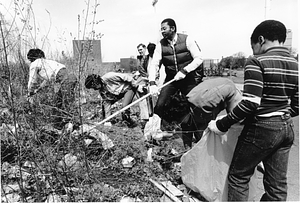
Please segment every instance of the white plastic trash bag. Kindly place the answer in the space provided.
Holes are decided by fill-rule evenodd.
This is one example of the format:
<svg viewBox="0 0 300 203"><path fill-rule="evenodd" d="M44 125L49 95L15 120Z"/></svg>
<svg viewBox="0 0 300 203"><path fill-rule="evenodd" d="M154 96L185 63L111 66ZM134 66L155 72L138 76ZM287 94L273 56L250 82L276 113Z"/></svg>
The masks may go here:
<svg viewBox="0 0 300 203"><path fill-rule="evenodd" d="M96 140L101 141L102 145L104 149L109 149L113 147L114 147L114 145L112 141L106 134L101 132L101 131L97 129L95 125L83 124L78 131L74 132L73 130L73 135L74 135L78 134L82 132L84 133L88 132L90 136L95 138ZM86 143L88 145L90 144L88 140Z"/></svg>
<svg viewBox="0 0 300 203"><path fill-rule="evenodd" d="M153 115L153 116L149 118L149 120L146 124L144 130L144 136L146 140L150 140L152 138L157 134L159 134L161 132L160 128L161 124L161 120L159 116L156 114Z"/></svg>
<svg viewBox="0 0 300 203"><path fill-rule="evenodd" d="M181 157L181 177L184 184L194 191L201 194L207 201L227 201L227 196L228 192L227 181L228 170L231 162L234 150L239 134L230 130L224 135L220 136L206 129L203 133L201 140L190 150ZM249 184L249 201L254 201L256 185L254 175Z"/></svg>

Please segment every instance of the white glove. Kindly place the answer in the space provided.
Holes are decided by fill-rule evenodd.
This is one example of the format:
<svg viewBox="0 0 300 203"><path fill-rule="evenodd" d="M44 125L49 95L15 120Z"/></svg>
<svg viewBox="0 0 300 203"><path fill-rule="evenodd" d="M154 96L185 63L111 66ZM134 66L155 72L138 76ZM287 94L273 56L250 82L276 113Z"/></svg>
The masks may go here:
<svg viewBox="0 0 300 203"><path fill-rule="evenodd" d="M144 91L143 88L145 87L142 85L138 85L137 91L141 93L145 92Z"/></svg>
<svg viewBox="0 0 300 203"><path fill-rule="evenodd" d="M218 135L222 135L226 133L227 132L223 132L219 130L216 124L217 120L211 120L208 125L208 129L212 132L213 132Z"/></svg>
<svg viewBox="0 0 300 203"><path fill-rule="evenodd" d="M149 92L150 94L155 96L159 94L159 90L157 86L158 85L151 85L149 88Z"/></svg>
<svg viewBox="0 0 300 203"><path fill-rule="evenodd" d="M177 73L174 78L176 81L180 80L184 78L185 78L186 75L180 71L178 72Z"/></svg>
<svg viewBox="0 0 300 203"><path fill-rule="evenodd" d="M137 71L133 73L134 76L133 77L136 81L139 76L140 76L140 72L138 71Z"/></svg>

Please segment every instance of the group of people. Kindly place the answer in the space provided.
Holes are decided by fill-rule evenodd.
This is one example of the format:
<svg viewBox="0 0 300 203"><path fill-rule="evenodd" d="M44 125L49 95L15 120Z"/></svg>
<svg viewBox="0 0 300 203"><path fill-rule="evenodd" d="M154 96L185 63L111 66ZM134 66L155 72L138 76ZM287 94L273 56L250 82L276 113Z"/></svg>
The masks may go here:
<svg viewBox="0 0 300 203"><path fill-rule="evenodd" d="M144 96L148 93L147 89L148 81L148 65L152 58L156 45L150 42L147 47L148 53L146 56L146 45L140 43L137 47L139 54L137 58L137 65L136 69L131 72L124 73L114 72L109 72L101 76L92 74L87 77L85 81L85 87L88 89L92 89L100 92L102 100L103 114L103 118L108 118L111 114L111 106L119 100L123 99L123 108L130 104L133 100L135 96L140 97ZM139 103L140 113L140 125L143 130L146 124L146 123L153 114L153 102L151 97L149 97ZM122 118L128 125L128 127L134 127L138 125L130 116L130 109L126 109L122 114Z"/></svg>
<svg viewBox="0 0 300 203"><path fill-rule="evenodd" d="M145 45L141 44L137 48L140 54L138 58L138 69L136 73L107 73L102 76L93 74L88 76L85 81L85 87L99 91L103 101L103 107L104 117L109 116L111 105L123 97L123 106L129 105L135 95L141 96L147 94L148 90L153 96L158 96L157 101L153 102L151 98L146 99L144 104L140 104L140 109L147 110L144 121L154 114L159 115L162 119L177 121L185 132L182 137L185 147L192 147L193 135L198 141L202 138L198 131L207 128L219 136L226 133L233 124L243 121L244 126L238 140L228 174L228 201L247 201L249 188L248 184L256 166L262 161L265 170L263 179L265 190L261 200L266 201L285 201L287 197L287 173L289 153L294 140L293 122L291 118L299 115L298 95L298 62L290 54L288 49L283 46L286 39L286 27L281 22L274 20L266 20L259 24L254 30L250 38L250 44L254 55L249 57L244 67L244 86L242 94L231 80L223 78L207 79L202 81L203 76L203 69L201 51L196 41L187 35L178 33L176 24L173 19L168 18L161 21L161 30L162 38L158 44L148 44L149 57L145 57ZM36 89L32 88L38 75L45 80L53 78L58 82L71 81L63 65L46 60L43 54L29 51L28 58L31 62L29 84L28 86L30 97L41 89L42 85ZM174 81L160 89L157 85L157 73L162 63L165 68L164 84L174 79ZM175 116L168 112L170 105L174 105L172 99L175 94L179 94L183 99L177 103L180 107ZM130 117L130 112L126 111L121 116L128 121L130 127L135 125ZM228 114L221 119L216 120L218 114L225 109ZM65 93L62 87L59 96ZM72 85L67 86L72 89Z"/></svg>

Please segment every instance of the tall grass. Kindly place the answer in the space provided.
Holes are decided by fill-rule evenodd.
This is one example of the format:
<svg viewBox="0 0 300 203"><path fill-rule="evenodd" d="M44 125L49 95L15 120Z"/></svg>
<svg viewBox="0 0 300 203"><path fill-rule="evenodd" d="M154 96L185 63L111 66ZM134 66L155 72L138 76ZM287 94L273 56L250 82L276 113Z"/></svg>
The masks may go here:
<svg viewBox="0 0 300 203"><path fill-rule="evenodd" d="M39 48L44 49L47 44L47 36L52 26L50 26L48 31L43 38L44 40L39 47L37 41L37 29L32 5L33 1L15 1L15 12L10 23L2 15L0 20L1 36L1 112L1 130L6 129L12 129L1 135L1 163L8 162L12 167L17 165L19 176L12 179L4 175L2 177L2 186L9 183L16 181L20 190L19 194L22 202L33 201L43 201L51 194L65 195L64 201L80 201L80 192L87 192L81 188L86 183L90 183L90 172L91 164L86 155L89 151L86 146L84 140L73 136L68 132L59 133L48 128L52 115L54 92L53 85L50 85L40 93L34 96L35 104L30 104L27 100L27 86L29 71L29 66L26 60L26 54L29 48ZM69 116L72 122L82 126L82 103L78 101L82 100L82 84L87 72L88 62L88 55L91 50L91 44L87 42L78 48L81 50L79 59L75 60L68 56L58 59L62 63L75 73L80 81L77 88L76 102L65 112L65 116ZM96 9L99 5L96 0L94 1L94 5L88 0L86 3L86 14L83 26L83 39L95 39L95 30L87 31L87 24L89 23L88 14L90 8L93 7L93 13L92 24L95 24ZM77 162L73 165L68 165L64 157L69 154L77 158ZM21 19L22 27L16 22L17 18ZM76 196L72 188L76 188ZM29 168L27 163L31 163ZM24 173L24 168L26 168L26 173ZM49 20L51 25L51 17Z"/></svg>

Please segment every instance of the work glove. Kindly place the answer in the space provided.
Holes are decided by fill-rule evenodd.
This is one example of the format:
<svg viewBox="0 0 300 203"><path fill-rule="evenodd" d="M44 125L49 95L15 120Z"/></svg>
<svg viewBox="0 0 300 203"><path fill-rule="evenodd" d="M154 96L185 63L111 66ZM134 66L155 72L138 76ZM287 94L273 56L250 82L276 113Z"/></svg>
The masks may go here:
<svg viewBox="0 0 300 203"><path fill-rule="evenodd" d="M144 93L144 86L142 85L138 85L137 90L138 92L143 93Z"/></svg>
<svg viewBox="0 0 300 203"><path fill-rule="evenodd" d="M141 72L137 71L133 73L134 76L133 77L136 81L140 75L140 73Z"/></svg>
<svg viewBox="0 0 300 203"><path fill-rule="evenodd" d="M176 81L180 80L184 78L185 78L186 75L182 72L180 71L178 72L177 73L174 78Z"/></svg>
<svg viewBox="0 0 300 203"><path fill-rule="evenodd" d="M223 135L227 132L223 132L219 130L216 124L217 120L211 120L208 125L208 129L212 132L213 132L218 135Z"/></svg>
<svg viewBox="0 0 300 203"><path fill-rule="evenodd" d="M150 85L149 89L149 93L152 95L157 96L159 94L159 90L157 86L158 85Z"/></svg>

